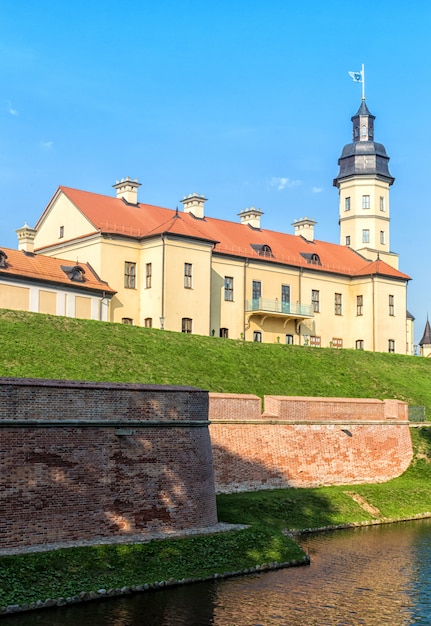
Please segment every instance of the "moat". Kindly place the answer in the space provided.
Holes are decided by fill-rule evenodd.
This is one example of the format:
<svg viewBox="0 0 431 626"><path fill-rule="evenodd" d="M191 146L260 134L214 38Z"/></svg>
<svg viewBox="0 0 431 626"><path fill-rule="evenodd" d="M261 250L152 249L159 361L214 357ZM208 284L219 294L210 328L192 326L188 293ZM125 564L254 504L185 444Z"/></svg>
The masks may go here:
<svg viewBox="0 0 431 626"><path fill-rule="evenodd" d="M2 618L2 626L77 626L174 626L334 626L379 625L402 626L431 623L431 519L359 529L333 532L303 537L300 542L311 557L311 565L259 574L147 593L99 602L93 602L66 608L54 609Z"/></svg>

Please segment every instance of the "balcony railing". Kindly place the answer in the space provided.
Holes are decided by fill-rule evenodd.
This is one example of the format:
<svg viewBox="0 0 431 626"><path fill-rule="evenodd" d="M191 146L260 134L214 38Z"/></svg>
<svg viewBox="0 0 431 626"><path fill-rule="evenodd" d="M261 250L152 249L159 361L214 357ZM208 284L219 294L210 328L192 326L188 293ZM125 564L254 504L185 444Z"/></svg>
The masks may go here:
<svg viewBox="0 0 431 626"><path fill-rule="evenodd" d="M261 298L257 298L246 301L246 312L257 312L284 315L294 317L313 317L312 305L304 305L297 303L293 303L283 302L279 300L273 300Z"/></svg>

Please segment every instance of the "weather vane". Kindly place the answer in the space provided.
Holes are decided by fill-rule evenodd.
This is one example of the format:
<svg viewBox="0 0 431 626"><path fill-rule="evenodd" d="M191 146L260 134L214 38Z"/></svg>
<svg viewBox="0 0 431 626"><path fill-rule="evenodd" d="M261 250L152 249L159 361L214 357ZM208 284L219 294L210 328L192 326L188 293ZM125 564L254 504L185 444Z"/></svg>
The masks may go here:
<svg viewBox="0 0 431 626"><path fill-rule="evenodd" d="M353 79L354 82L362 83L362 100L365 100L365 79L364 64L362 64L362 70L358 72L354 72L350 71L348 72L349 76Z"/></svg>

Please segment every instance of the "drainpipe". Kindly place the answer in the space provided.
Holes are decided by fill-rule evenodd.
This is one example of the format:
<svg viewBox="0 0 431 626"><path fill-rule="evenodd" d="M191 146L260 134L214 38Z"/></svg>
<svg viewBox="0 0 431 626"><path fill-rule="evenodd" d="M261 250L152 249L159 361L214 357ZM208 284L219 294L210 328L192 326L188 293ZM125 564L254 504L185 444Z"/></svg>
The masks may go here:
<svg viewBox="0 0 431 626"><path fill-rule="evenodd" d="M376 321L375 300L375 276L371 276L372 282L372 311L373 319L372 323L373 337L373 353L375 350L375 325Z"/></svg>
<svg viewBox="0 0 431 626"><path fill-rule="evenodd" d="M299 307L301 307L302 297L302 280L303 270L301 267L299 270L299 283L298 285ZM301 322L298 326L299 345L301 345Z"/></svg>
<svg viewBox="0 0 431 626"><path fill-rule="evenodd" d="M243 312L243 337L245 341L246 333L246 269L248 264L248 260L249 259L245 258L244 263L244 268L243 293L244 297Z"/></svg>
<svg viewBox="0 0 431 626"><path fill-rule="evenodd" d="M161 235L162 243L162 265L161 298L161 319L165 320L165 235L163 234ZM163 321L163 327L165 325Z"/></svg>

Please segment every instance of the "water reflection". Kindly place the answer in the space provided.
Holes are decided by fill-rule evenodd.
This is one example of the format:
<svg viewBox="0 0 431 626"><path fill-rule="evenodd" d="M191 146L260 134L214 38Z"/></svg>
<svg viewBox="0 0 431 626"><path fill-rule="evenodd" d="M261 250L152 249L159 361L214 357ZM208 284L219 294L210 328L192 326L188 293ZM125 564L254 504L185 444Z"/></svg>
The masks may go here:
<svg viewBox="0 0 431 626"><path fill-rule="evenodd" d="M409 626L413 624L431 624L431 521L415 522L313 535L304 538L300 541L312 559L310 567L293 568L210 583L205 583L77 606L6 618L2 618L0 626L28 626L32 625L55 626L211 626L354 626L358 625L375 626Z"/></svg>

